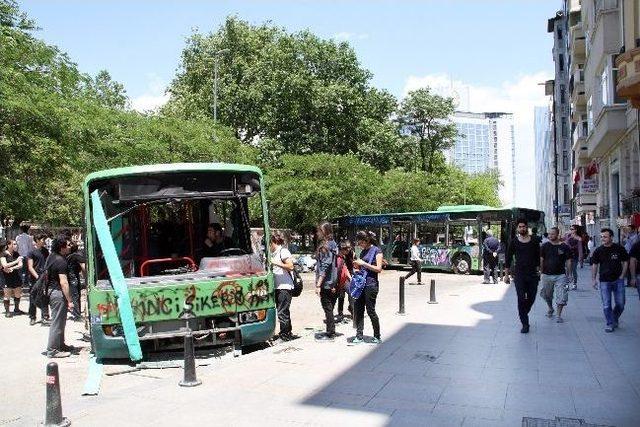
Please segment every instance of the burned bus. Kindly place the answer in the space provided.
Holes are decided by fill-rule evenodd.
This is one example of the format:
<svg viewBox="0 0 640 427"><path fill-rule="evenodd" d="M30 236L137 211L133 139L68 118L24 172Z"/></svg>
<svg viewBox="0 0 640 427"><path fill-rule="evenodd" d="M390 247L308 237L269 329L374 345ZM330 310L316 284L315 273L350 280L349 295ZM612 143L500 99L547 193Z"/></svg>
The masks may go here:
<svg viewBox="0 0 640 427"><path fill-rule="evenodd" d="M269 236L268 218L262 173L258 168L244 165L211 163L149 165L106 170L90 174L83 184L86 231L88 310L92 347L98 359L123 359L140 360L150 351L182 348L185 334L192 333L198 345L234 344L236 350L268 340L273 336L276 319L273 274L263 251ZM250 233L251 225L265 228L264 240L257 242ZM204 241L216 238L217 251L206 250Z"/></svg>

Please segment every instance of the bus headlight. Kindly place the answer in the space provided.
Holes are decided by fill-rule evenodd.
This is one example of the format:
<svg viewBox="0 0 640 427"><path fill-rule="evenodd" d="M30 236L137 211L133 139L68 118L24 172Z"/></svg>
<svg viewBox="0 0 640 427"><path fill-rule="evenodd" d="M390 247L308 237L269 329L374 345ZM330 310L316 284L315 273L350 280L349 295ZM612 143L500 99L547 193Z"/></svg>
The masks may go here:
<svg viewBox="0 0 640 427"><path fill-rule="evenodd" d="M259 321L263 321L266 317L266 310L259 310L255 311L252 311L239 313L239 321L241 324L258 322Z"/></svg>

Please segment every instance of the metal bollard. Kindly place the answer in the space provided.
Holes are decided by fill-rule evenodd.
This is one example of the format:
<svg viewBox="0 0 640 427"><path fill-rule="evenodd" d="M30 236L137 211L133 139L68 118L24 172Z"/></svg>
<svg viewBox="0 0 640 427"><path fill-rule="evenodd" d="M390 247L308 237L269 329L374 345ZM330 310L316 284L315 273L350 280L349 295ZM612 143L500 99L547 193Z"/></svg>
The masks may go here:
<svg viewBox="0 0 640 427"><path fill-rule="evenodd" d="M72 423L67 418L63 417L62 412L58 365L54 362L47 363L46 372L46 409L44 425L46 427L65 427L70 425Z"/></svg>
<svg viewBox="0 0 640 427"><path fill-rule="evenodd" d="M431 304L437 304L436 298L435 285L435 280L433 279L431 279L430 286L430 299L428 303Z"/></svg>
<svg viewBox="0 0 640 427"><path fill-rule="evenodd" d="M399 310L397 314L405 314L405 278L406 277L402 276L399 279Z"/></svg>
<svg viewBox="0 0 640 427"><path fill-rule="evenodd" d="M234 333L234 345L233 356L236 357L240 357L242 354L242 344L241 333L240 329L236 329Z"/></svg>
<svg viewBox="0 0 640 427"><path fill-rule="evenodd" d="M202 382L196 378L195 356L194 351L194 338L190 330L185 336L184 341L184 375L183 380L179 382L179 386L184 387L194 387L200 385Z"/></svg>

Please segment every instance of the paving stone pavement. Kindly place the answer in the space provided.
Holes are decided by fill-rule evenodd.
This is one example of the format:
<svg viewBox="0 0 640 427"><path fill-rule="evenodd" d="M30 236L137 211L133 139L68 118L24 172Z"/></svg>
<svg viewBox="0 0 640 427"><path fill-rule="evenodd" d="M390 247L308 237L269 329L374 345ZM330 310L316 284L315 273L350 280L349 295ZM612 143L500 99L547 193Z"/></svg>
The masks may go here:
<svg viewBox="0 0 640 427"><path fill-rule="evenodd" d="M618 331L605 333L599 294L589 286L587 267L580 271L580 290L570 292L564 324L545 317L546 305L539 297L531 313L531 333L519 334L514 286L481 284L482 278L430 272L427 277L436 279L438 304L427 305L429 286L406 286L406 316L398 315L398 271L385 271L381 276L378 310L382 326L383 343L351 346L346 341L355 334L349 323L337 326L342 336L332 342L317 343L312 336L322 327L322 310L311 288L293 302L294 331L302 337L236 358L222 352L199 353L197 374L203 385L190 389L177 387L182 375L181 369L152 369L113 375L124 370L123 366L106 366L99 396L80 397L87 370L88 351L60 362L64 414L75 426L219 424L240 425L348 425L521 426L524 418L538 419L539 425L581 425L569 420L582 420L583 425L640 426L640 302L636 289L627 288L627 304ZM46 328L26 326L27 319L0 319L5 361L0 368L5 404L0 412L0 425L36 425L44 416L44 370L47 360L39 354L46 339ZM78 337L83 325L71 323L69 335ZM365 334L372 334L366 318Z"/></svg>

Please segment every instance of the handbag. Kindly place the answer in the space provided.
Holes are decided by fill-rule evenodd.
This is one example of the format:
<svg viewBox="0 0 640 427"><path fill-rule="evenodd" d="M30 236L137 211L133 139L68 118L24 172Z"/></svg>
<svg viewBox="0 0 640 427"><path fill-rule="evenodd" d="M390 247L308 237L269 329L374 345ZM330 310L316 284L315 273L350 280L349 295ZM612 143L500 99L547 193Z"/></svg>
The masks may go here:
<svg viewBox="0 0 640 427"><path fill-rule="evenodd" d="M349 285L349 293L354 299L358 299L361 295L366 285L366 281L368 270L366 269L361 269L358 273L354 274ZM374 256L369 255L369 259L364 261L372 265ZM375 253L375 250L370 252Z"/></svg>
<svg viewBox="0 0 640 427"><path fill-rule="evenodd" d="M39 276L32 286L30 290L30 298L32 298L36 306L42 310L49 306L49 301L48 285L49 273L49 258L47 258L43 271Z"/></svg>

